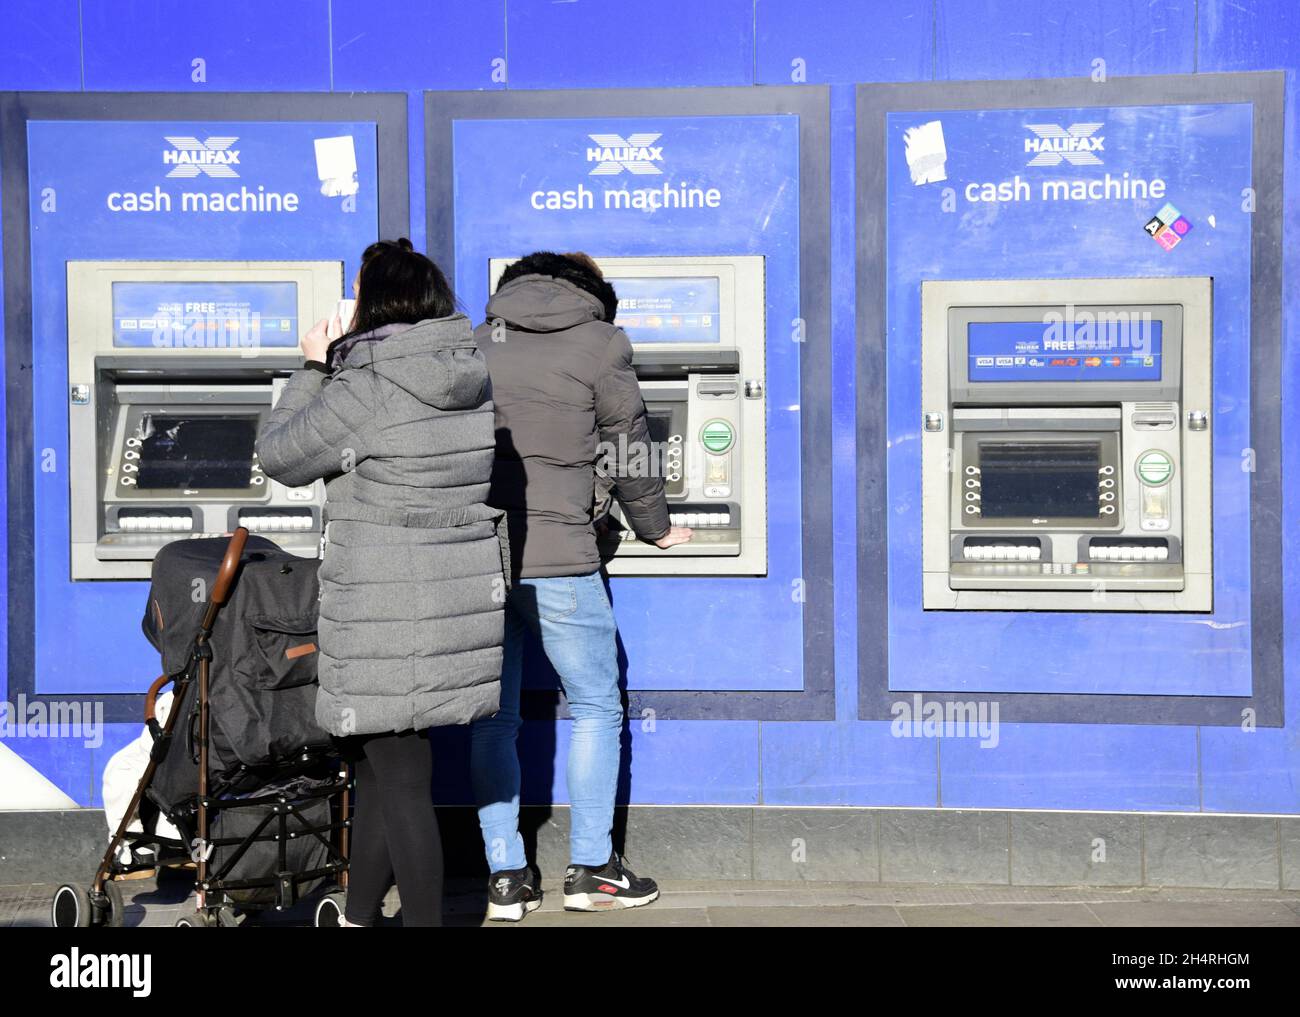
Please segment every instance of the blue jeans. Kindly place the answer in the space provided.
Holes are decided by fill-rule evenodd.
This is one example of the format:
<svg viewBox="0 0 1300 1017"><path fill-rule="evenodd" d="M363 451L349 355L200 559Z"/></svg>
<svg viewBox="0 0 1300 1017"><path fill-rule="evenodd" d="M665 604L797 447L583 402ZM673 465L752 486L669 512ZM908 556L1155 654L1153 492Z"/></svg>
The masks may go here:
<svg viewBox="0 0 1300 1017"><path fill-rule="evenodd" d="M612 854L611 832L619 768L624 711L618 681L617 632L609 599L599 572L588 576L522 579L510 593L505 609L505 640L499 713L472 725L472 776L489 869L493 872L523 868L527 863L523 841L518 829L521 775L516 740L521 725L520 704L524 637L529 630L538 635L550 663L560 677L573 719L567 767L567 781L571 810L571 864L602 867Z"/></svg>

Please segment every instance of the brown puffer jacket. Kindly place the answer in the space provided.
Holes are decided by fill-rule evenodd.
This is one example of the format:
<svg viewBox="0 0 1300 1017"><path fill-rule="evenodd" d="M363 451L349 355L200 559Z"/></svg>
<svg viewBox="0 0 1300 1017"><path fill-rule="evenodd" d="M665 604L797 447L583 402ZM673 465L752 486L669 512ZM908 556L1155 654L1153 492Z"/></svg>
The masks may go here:
<svg viewBox="0 0 1300 1017"><path fill-rule="evenodd" d="M474 333L492 379L497 446L489 503L507 512L514 573L524 578L584 575L596 571L601 565L593 524L594 480L599 447L648 451L650 439L644 403L631 361L633 352L626 334L603 319L608 312L597 297L566 280L540 275L523 275L503 285L487 304L487 319ZM628 469L614 468L614 492L638 537L653 542L670 529L663 479L657 471Z"/></svg>

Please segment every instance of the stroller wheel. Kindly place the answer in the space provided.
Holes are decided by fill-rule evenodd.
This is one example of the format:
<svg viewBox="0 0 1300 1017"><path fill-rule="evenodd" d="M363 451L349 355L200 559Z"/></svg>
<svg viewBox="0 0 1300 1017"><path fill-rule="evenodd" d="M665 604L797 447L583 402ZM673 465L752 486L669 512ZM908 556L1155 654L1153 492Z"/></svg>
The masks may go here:
<svg viewBox="0 0 1300 1017"><path fill-rule="evenodd" d="M91 926L93 921L93 911L88 891L82 887L72 884L63 884L56 891L51 903L51 925L56 928L83 928Z"/></svg>
<svg viewBox="0 0 1300 1017"><path fill-rule="evenodd" d="M216 927L217 923L214 917L206 911L197 911L191 914L184 915L177 920L174 927Z"/></svg>
<svg viewBox="0 0 1300 1017"><path fill-rule="evenodd" d="M116 880L108 879L103 882L103 892L106 904L99 906L98 923L108 927L117 928L123 925L125 905L120 885Z"/></svg>
<svg viewBox="0 0 1300 1017"><path fill-rule="evenodd" d="M318 928L325 927L341 927L344 913L346 898L346 893L341 890L334 890L323 896L317 903L314 914L314 926Z"/></svg>

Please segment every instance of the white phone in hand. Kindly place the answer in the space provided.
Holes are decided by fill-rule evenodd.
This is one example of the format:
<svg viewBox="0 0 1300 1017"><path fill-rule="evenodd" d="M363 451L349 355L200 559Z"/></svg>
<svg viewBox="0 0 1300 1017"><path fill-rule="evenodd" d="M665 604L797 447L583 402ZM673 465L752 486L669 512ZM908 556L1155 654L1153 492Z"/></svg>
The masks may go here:
<svg viewBox="0 0 1300 1017"><path fill-rule="evenodd" d="M336 313L342 325L343 332L346 333L350 330L353 317L355 313L356 300L352 299L340 299L337 304Z"/></svg>

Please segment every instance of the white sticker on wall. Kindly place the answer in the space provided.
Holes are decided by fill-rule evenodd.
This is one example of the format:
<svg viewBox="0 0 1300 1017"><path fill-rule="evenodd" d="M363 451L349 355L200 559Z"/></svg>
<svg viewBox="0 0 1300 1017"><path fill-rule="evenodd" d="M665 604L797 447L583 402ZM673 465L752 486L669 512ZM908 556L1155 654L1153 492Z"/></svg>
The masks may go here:
<svg viewBox="0 0 1300 1017"><path fill-rule="evenodd" d="M321 182L321 193L328 197L338 197L354 195L359 189L354 141L352 136L314 139L318 178Z"/></svg>
<svg viewBox="0 0 1300 1017"><path fill-rule="evenodd" d="M941 121L935 120L906 130L904 134L905 154L913 183L919 185L946 180L946 150Z"/></svg>

